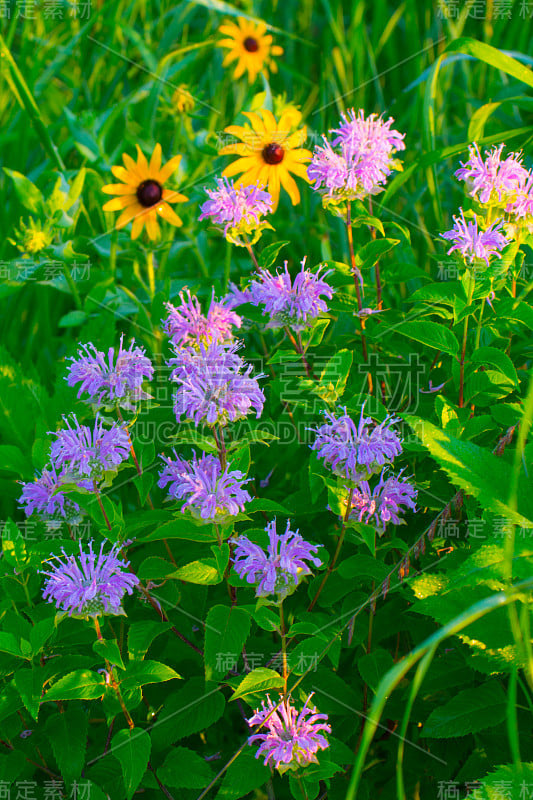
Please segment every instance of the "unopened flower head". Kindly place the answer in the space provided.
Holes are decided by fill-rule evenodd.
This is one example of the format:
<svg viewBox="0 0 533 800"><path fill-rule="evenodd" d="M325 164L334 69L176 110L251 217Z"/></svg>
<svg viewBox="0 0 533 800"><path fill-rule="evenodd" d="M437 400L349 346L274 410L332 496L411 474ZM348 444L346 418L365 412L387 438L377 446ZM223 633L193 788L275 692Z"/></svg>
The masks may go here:
<svg viewBox="0 0 533 800"><path fill-rule="evenodd" d="M113 422L110 428L105 427L99 414L97 414L92 430L88 425L81 425L73 413L70 418L64 418L65 428L56 432L49 432L56 438L51 447L51 460L55 468L63 471L66 480L75 480L80 477L99 481L106 471L115 471L121 463L130 457L130 442L127 430Z"/></svg>
<svg viewBox="0 0 533 800"><path fill-rule="evenodd" d="M455 173L456 177L465 181L467 189L471 197L475 198L482 204L494 203L499 204L513 198L527 179L528 173L521 161L522 157L520 153L510 153L506 158L502 159L503 144L496 146L490 151L485 151L485 160L481 155L475 142L469 149L469 158Z"/></svg>
<svg viewBox="0 0 533 800"><path fill-rule="evenodd" d="M87 401L97 406L110 410L117 406L132 411L136 410L138 403L143 400L150 399L151 395L145 392L142 387L145 380L152 380L154 369L143 348L137 346L134 339L127 350L123 346L123 335L121 335L119 347L115 355L115 347L109 347L107 355L99 350L91 343L81 345L77 357L70 357L69 373L66 379L70 387L79 383L78 399L84 394L88 396Z"/></svg>
<svg viewBox="0 0 533 800"><path fill-rule="evenodd" d="M22 484L23 488L19 503L27 517L35 514L45 521L66 521L70 523L76 523L80 521L82 513L78 504L69 498L67 493L58 490L62 483L66 483L64 477L58 473L52 464L43 469L41 474L36 476L35 481Z"/></svg>
<svg viewBox="0 0 533 800"><path fill-rule="evenodd" d="M62 549L63 557L56 557L56 562L49 571L42 571L46 578L43 594L44 599L54 603L59 610L72 616L87 617L96 617L103 614L116 615L124 615L122 601L125 593L132 594L134 588L140 581L128 568L129 564L118 557L119 545L115 544L108 553L104 553L105 542L102 542L98 553L94 553L92 542L89 543L88 553L84 551L80 541L80 552L78 556L68 555Z"/></svg>
<svg viewBox="0 0 533 800"><path fill-rule="evenodd" d="M261 217L272 212L273 200L270 194L255 184L235 186L227 178L217 179L217 189L205 189L210 199L202 205L200 219L210 218L214 224L222 228L226 239L231 243L243 246L256 243L259 239L263 229L273 227Z"/></svg>
<svg viewBox="0 0 533 800"><path fill-rule="evenodd" d="M247 720L250 727L262 725L258 732L249 737L248 744L253 745L260 742L255 758L264 757L264 764L277 768L281 773L307 766L311 763L318 763L317 752L325 749L330 745L324 734L332 732L327 715L318 713L316 708L310 704L312 693L307 699L302 709L298 711L289 698L284 699L280 696L280 702L274 703L267 694L267 702L262 701L262 708L256 711L252 717Z"/></svg>
<svg viewBox="0 0 533 800"><path fill-rule="evenodd" d="M163 327L175 348L181 348L185 346L193 346L198 347L200 343L208 344L212 342L224 343L233 341L233 328L240 328L242 323L240 317L233 311L229 302L225 300L216 301L213 294L207 314L203 314L197 297L186 289L179 294L181 302L180 306L175 306L170 303L166 303L168 317L163 322Z"/></svg>
<svg viewBox="0 0 533 800"><path fill-rule="evenodd" d="M466 220L462 209L460 209L460 216L454 216L454 227L440 236L449 241L453 242L452 247L448 250L448 254L457 251L461 254L466 264L472 264L475 259L484 260L488 268L490 260L494 255L501 260L501 251L508 243L503 233L503 225L502 221L496 221L490 225L483 231L479 230L477 218L473 220Z"/></svg>
<svg viewBox="0 0 533 800"><path fill-rule="evenodd" d="M276 518L265 529L270 540L266 551L245 536L240 536L237 540L234 556L234 569L240 578L245 578L249 584L256 584L256 597L276 596L278 601L294 591L304 576L311 574L310 563L317 567L321 565L321 560L312 555L318 552L319 546L310 544L297 532L290 531L290 521L288 521L285 533L279 536L276 529Z"/></svg>
<svg viewBox="0 0 533 800"><path fill-rule="evenodd" d="M384 465L391 463L402 451L401 440L392 426L400 420L389 415L380 424L375 424L371 417L365 417L363 405L358 426L345 411L337 418L333 412L324 411L327 422L313 430L317 435L311 447L337 475L356 483L367 478L373 473L380 472Z"/></svg>
<svg viewBox="0 0 533 800"><path fill-rule="evenodd" d="M216 424L225 425L245 417L254 410L258 419L262 412L265 398L257 380L265 375L252 376L252 366L246 363L237 353L241 343L220 344L212 341L208 346L200 343L198 351L188 347L176 353L176 357L170 360L169 365L175 367L170 378L179 385L174 396L174 411L179 422L184 418L194 421L197 427L201 422L211 426Z"/></svg>
<svg viewBox="0 0 533 800"><path fill-rule="evenodd" d="M387 477L382 473L379 481L372 491L367 481L362 481L354 490L352 498L352 509L348 518L374 525L380 535L384 533L387 525L391 522L397 525L403 522L400 515L407 509L416 510L417 489L406 480L401 479L401 472L397 477L393 475Z"/></svg>
<svg viewBox="0 0 533 800"><path fill-rule="evenodd" d="M347 200L363 199L368 196L377 194L383 190L387 179L393 170L401 169L401 164L393 157L396 152L405 149L404 136L390 126L395 121L391 118L385 121L373 113L366 118L363 110L350 109L347 113L342 115L339 127L329 132L335 134L331 142L324 135L322 146L316 146L308 171L308 178L314 182L313 188L321 193L325 206L334 205Z"/></svg>
<svg viewBox="0 0 533 800"><path fill-rule="evenodd" d="M273 275L269 270L262 270L245 291L240 293L241 302L248 302L256 306L264 305L263 314L269 316L268 328L279 328L287 326L296 331L300 331L310 327L318 316L329 309L323 298L331 299L335 290L323 279L334 270L329 270L321 275L322 266L315 272L305 268L306 256L301 263L301 268L293 280L289 274L287 261L284 262L284 270Z"/></svg>
<svg viewBox="0 0 533 800"><path fill-rule="evenodd" d="M223 471L218 458L210 454L202 456L199 460L195 453L191 461L181 458L174 453L174 458L161 456L166 465L160 473L159 487L163 488L170 484L168 489L170 496L177 500L185 500L181 511L189 509L193 516L207 522L221 521L228 517L237 515L240 511L244 511L244 504L250 501L251 497L244 487L248 480L243 473L237 470L230 470L230 463Z"/></svg>

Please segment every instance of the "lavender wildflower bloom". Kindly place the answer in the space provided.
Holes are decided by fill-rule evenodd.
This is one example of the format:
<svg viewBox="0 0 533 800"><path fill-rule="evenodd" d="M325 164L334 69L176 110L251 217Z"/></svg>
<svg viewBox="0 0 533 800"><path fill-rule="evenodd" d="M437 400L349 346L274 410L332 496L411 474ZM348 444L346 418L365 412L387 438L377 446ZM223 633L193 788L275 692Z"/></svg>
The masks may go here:
<svg viewBox="0 0 533 800"><path fill-rule="evenodd" d="M322 561L312 555L318 551L319 546L310 544L297 532L290 531L290 521L288 521L285 533L280 536L276 530L276 518L264 528L269 537L267 552L244 536L240 536L237 540L234 556L234 569L240 578L245 578L249 584L257 584L256 597L264 597L275 594L279 601L294 591L303 577L312 573L307 561L317 567L321 565Z"/></svg>
<svg viewBox="0 0 533 800"><path fill-rule="evenodd" d="M109 348L107 358L104 352L98 351L92 343L81 345L78 351L78 358L70 357L72 362L69 366L69 374L65 379L70 387L80 383L78 398L85 392L89 395L89 402L109 410L118 405L123 408L134 411L138 402L152 397L142 390L143 381L152 379L154 371L153 367L143 348L135 346L135 339L131 343L129 349L123 349L123 335L121 335L119 348L115 359L115 348Z"/></svg>
<svg viewBox="0 0 533 800"><path fill-rule="evenodd" d="M174 411L178 422L184 417L195 421L196 427L201 421L211 426L218 424L225 425L247 416L254 409L257 418L261 415L265 399L263 391L259 387L258 380L263 374L252 376L252 366L246 364L237 352L241 345L237 342L226 344L212 342L207 346L201 343L198 351L186 348L169 361L169 365L175 367L170 378L179 385L174 397Z"/></svg>
<svg viewBox="0 0 533 800"><path fill-rule="evenodd" d="M191 295L190 291L186 288L185 292L180 292L181 305L176 307L170 303L166 303L166 307L169 313L167 319L163 323L163 328L176 348L184 346L197 346L202 342L207 344L213 341L221 343L233 341L233 327L240 328L241 324L241 319L232 309L231 301L225 299L215 302L214 291L209 309L206 315L202 313L200 304L196 296Z"/></svg>
<svg viewBox="0 0 533 800"><path fill-rule="evenodd" d="M331 726L327 723L328 715L318 713L316 708L309 705L312 695L310 694L300 712L292 705L289 698L281 700L278 706L267 694L267 704L262 700L262 708L258 710L247 721L250 727L262 724L264 731L251 735L248 740L249 745L261 742L255 758L264 757L264 764L275 766L281 773L300 767L304 767L311 763L319 763L315 753L330 746L324 733L331 733Z"/></svg>
<svg viewBox="0 0 533 800"><path fill-rule="evenodd" d="M263 228L271 226L267 222L261 219L262 215L270 213L273 207L273 200L269 192L261 189L256 185L241 186L237 188L227 178L217 179L217 190L205 189L210 199L202 205L199 221L209 217L217 225L223 229L226 238L229 242L246 247L248 237L252 238L252 244L259 240Z"/></svg>
<svg viewBox="0 0 533 800"><path fill-rule="evenodd" d="M461 168L454 173L457 178L466 182L467 188L471 197L478 199L482 203L494 202L497 197L498 203L504 199L512 197L527 179L528 171L522 166L520 153L510 153L503 161L501 157L504 144L496 146L490 151L485 151L485 161L481 156L477 144L473 143L469 150L469 159L465 163L461 162Z"/></svg>
<svg viewBox="0 0 533 800"><path fill-rule="evenodd" d="M369 195L375 195L382 191L388 177L394 169L399 169L399 164L393 157L396 152L405 149L404 135L390 127L394 121L391 117L386 122L374 113L365 119L364 111L351 109L347 113L343 114L338 128L330 131L336 135L331 142L324 136L322 145L315 148L312 160L307 170L309 179L314 182L314 188L323 195L324 204L361 199Z"/></svg>
<svg viewBox="0 0 533 800"><path fill-rule="evenodd" d="M460 209L460 217L454 215L454 228L440 235L445 239L454 243L448 251L448 255L456 250L461 253L466 263L471 264L477 258L485 261L489 268L489 260L493 255L501 259L501 251L508 243L502 232L502 221L495 221L484 231L478 230L477 218L471 222L466 220L462 209Z"/></svg>
<svg viewBox="0 0 533 800"><path fill-rule="evenodd" d="M310 327L318 316L328 310L324 297L331 299L335 290L323 279L333 271L329 269L320 277L321 267L315 273L305 268L306 256L301 263L301 269L292 282L288 269L288 262L284 261L284 271L273 275L267 270L260 270L257 277L245 291L240 293L240 300L257 306L265 305L263 314L271 317L266 328L279 328L289 325L294 331L300 331Z"/></svg>
<svg viewBox="0 0 533 800"><path fill-rule="evenodd" d="M58 474L54 466L50 465L43 469L41 475L36 476L35 481L22 484L23 488L19 503L28 518L35 513L45 521L62 520L69 522L78 522L81 518L81 513L79 505L68 497L64 492L56 491L62 483L63 476Z"/></svg>
<svg viewBox="0 0 533 800"><path fill-rule="evenodd" d="M57 432L48 432L57 437L51 448L51 458L53 465L56 469L61 468L67 479L88 478L95 480L101 479L105 471L114 471L124 461L130 457L130 440L126 430L114 422L110 428L105 428L99 414L97 413L93 429L85 425L81 425L73 413L70 420L64 417L66 428Z"/></svg>
<svg viewBox="0 0 533 800"><path fill-rule="evenodd" d="M357 427L344 408L344 413L338 419L333 412L325 411L327 422L315 429L308 429L316 432L316 438L310 449L316 450L318 457L323 459L335 474L357 483L375 472L379 472L385 464L392 462L402 451L401 440L391 426L400 421L389 414L381 424L374 424L372 418L364 416L364 405Z"/></svg>
<svg viewBox="0 0 533 800"><path fill-rule="evenodd" d="M521 184L519 189L515 196L507 204L505 211L513 215L514 218L519 220L525 218L529 218L533 217L533 172L527 172L527 178Z"/></svg>
<svg viewBox="0 0 533 800"><path fill-rule="evenodd" d="M69 556L62 550L63 558L57 557L57 563L53 565L50 571L42 571L47 578L43 593L43 598L54 603L60 611L67 612L71 616L96 617L103 614L125 615L121 604L125 592L132 594L133 588L139 583L139 579L128 569L129 563L118 558L119 545L115 544L106 555L103 551L105 542L101 543L99 554L93 552L92 542L89 543L89 553L84 553L81 542L79 556Z"/></svg>
<svg viewBox="0 0 533 800"><path fill-rule="evenodd" d="M401 472L397 477L393 475L387 478L382 474L378 483L372 491L367 481L362 481L353 493L352 500L353 510L348 517L369 524L374 524L379 534L383 534L388 523L391 522L397 525L404 522L398 515L408 508L416 512L416 505L417 489L407 481L401 479Z"/></svg>
<svg viewBox="0 0 533 800"><path fill-rule="evenodd" d="M244 504L252 499L244 487L248 480L242 472L235 470L230 471L229 463L223 471L218 459L213 454L205 455L198 459L195 453L191 462L177 456L174 450L174 458L161 456L166 465L160 473L159 487L163 488L169 484L169 495L177 500L186 498L182 512L189 508L194 516L207 522L219 521L229 516L233 516L244 510Z"/></svg>

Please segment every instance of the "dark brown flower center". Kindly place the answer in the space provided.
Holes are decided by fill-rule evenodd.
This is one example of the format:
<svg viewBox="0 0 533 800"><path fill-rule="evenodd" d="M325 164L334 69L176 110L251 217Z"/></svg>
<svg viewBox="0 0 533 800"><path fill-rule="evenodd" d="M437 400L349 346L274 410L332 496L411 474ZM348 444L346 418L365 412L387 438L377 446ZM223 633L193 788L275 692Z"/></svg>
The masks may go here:
<svg viewBox="0 0 533 800"><path fill-rule="evenodd" d="M257 40L253 37L247 37L243 43L245 49L249 52L257 52L259 48L259 44Z"/></svg>
<svg viewBox="0 0 533 800"><path fill-rule="evenodd" d="M161 185L155 180L148 179L144 181L138 186L136 194L140 204L146 207L150 207L160 202L163 191Z"/></svg>
<svg viewBox="0 0 533 800"><path fill-rule="evenodd" d="M262 154L264 161L268 164L275 165L281 163L284 157L284 149L279 144L275 143L267 144L263 149Z"/></svg>

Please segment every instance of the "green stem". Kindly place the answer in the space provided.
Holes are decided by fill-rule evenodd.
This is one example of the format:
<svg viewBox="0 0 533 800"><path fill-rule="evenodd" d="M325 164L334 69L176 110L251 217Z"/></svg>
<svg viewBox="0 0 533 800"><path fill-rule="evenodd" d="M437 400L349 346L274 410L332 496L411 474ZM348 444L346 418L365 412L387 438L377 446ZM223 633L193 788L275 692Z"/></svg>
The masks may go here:
<svg viewBox="0 0 533 800"><path fill-rule="evenodd" d="M72 294L73 298L78 310L82 310L83 306L82 302L81 297L77 288L75 280L73 278L66 262L62 262L62 267L65 278L70 289Z"/></svg>
<svg viewBox="0 0 533 800"><path fill-rule="evenodd" d="M287 651L286 634L283 607L283 601L281 601L279 605L280 617L280 630L282 650L282 665L284 685L284 695L288 694L287 693L288 670L287 665Z"/></svg>
<svg viewBox="0 0 533 800"><path fill-rule="evenodd" d="M93 489L95 493L97 500L106 525L109 531L111 531L112 527L103 505L99 491L95 480L93 480Z"/></svg>
<svg viewBox="0 0 533 800"><path fill-rule="evenodd" d="M65 166L57 149L53 142L43 121L37 104L5 41L0 33L0 59L8 66L9 70L7 77L19 103L23 106L31 119L36 129L47 152L59 170L65 171Z"/></svg>
<svg viewBox="0 0 533 800"><path fill-rule="evenodd" d="M483 314L486 302L486 298L483 298L479 315L478 323L477 327L475 345L475 350L479 349L481 331Z"/></svg>
<svg viewBox="0 0 533 800"><path fill-rule="evenodd" d="M362 300L358 277L361 274L356 264L353 239L353 233L351 221L351 202L348 202L347 209L346 224L351 264L359 313L362 309ZM363 318L359 316L359 322L361 333L361 344L364 361L368 363L368 354L365 334L364 333L365 323ZM369 370L367 374L369 392L373 394L373 385L372 376Z"/></svg>
<svg viewBox="0 0 533 800"><path fill-rule="evenodd" d="M461 352L460 367L460 374L459 393L458 404L460 408L464 407L464 371L466 354L466 350L468 330L468 324L470 315L470 311L466 316L464 322L463 336ZM472 302L475 285L474 279L472 277L468 295L468 307L470 307Z"/></svg>

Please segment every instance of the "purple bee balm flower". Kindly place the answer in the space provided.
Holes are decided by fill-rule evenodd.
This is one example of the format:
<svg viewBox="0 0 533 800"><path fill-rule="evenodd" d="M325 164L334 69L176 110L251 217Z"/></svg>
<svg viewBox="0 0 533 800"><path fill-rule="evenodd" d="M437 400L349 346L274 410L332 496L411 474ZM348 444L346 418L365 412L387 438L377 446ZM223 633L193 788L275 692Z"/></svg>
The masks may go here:
<svg viewBox="0 0 533 800"><path fill-rule="evenodd" d="M465 181L470 195L478 199L480 203L498 202L513 196L527 179L528 171L522 166L520 153L511 153L502 161L502 152L504 144L495 147L490 151L485 151L485 159L484 161L475 142L469 149L469 159L465 163L461 162L461 168L454 172L457 178Z"/></svg>
<svg viewBox="0 0 533 800"><path fill-rule="evenodd" d="M170 378L179 385L174 397L174 411L179 422L184 417L194 421L197 427L201 421L210 426L217 424L224 425L247 416L254 409L257 418L261 415L265 399L263 391L259 388L258 379L266 376L262 374L252 376L252 366L246 364L236 351L242 346L239 342L224 344L212 342L208 345L200 344L199 349L185 348L169 361L169 365L175 367Z"/></svg>
<svg viewBox="0 0 533 800"><path fill-rule="evenodd" d="M251 501L251 496L243 487L248 481L243 473L236 470L230 471L229 463L223 471L219 461L213 454L205 455L198 459L195 453L191 462L177 456L174 450L174 458L161 456L166 465L160 473L159 487L163 488L169 484L169 495L177 500L187 499L182 508L182 513L189 507L194 517L210 522L218 521L237 514L244 509L244 503Z"/></svg>
<svg viewBox="0 0 533 800"><path fill-rule="evenodd" d="M19 502L20 506L28 517L35 513L46 521L57 521L64 520L68 522L79 522L81 518L81 513L79 505L68 497L66 493L57 490L65 481L62 474L58 475L54 466L48 465L33 482L23 483L22 493Z"/></svg>
<svg viewBox="0 0 533 800"><path fill-rule="evenodd" d="M477 258L485 261L489 268L489 260L493 255L501 259L501 251L508 243L502 231L502 221L493 222L485 231L479 231L477 219L467 221L464 216L463 210L460 208L460 217L456 216L453 217L455 223L453 229L442 234L441 237L454 243L448 251L448 255L456 250L461 253L466 263L471 264Z"/></svg>
<svg viewBox="0 0 533 800"><path fill-rule="evenodd" d="M123 335L121 335L119 348L115 358L115 348L109 348L107 358L104 352L98 351L92 343L81 345L78 351L78 358L71 357L72 364L69 365L69 374L65 379L70 387L80 383L78 398L85 393L89 395L88 402L110 410L117 405L128 410L134 411L139 401L152 398L142 388L143 381L152 379L154 371L153 367L143 348L136 346L133 339L128 350L123 348Z"/></svg>
<svg viewBox="0 0 533 800"><path fill-rule="evenodd" d="M244 536L240 536L237 540L234 556L234 569L240 578L245 578L249 584L257 584L256 597L264 597L275 594L279 601L294 591L303 577L312 573L307 561L317 567L321 565L321 560L312 556L320 548L307 542L297 532L290 531L290 521L288 521L285 533L280 536L276 530L276 518L264 528L269 537L267 552Z"/></svg>
<svg viewBox="0 0 533 800"><path fill-rule="evenodd" d="M95 480L101 479L105 471L114 471L124 461L130 457L130 442L127 430L115 423L109 428L105 428L99 414L97 413L93 429L85 425L80 425L75 415L71 414L71 420L64 417L66 428L57 432L48 432L58 438L52 443L51 452L51 461L56 469L62 469L66 480L75 480L80 477Z"/></svg>
<svg viewBox="0 0 533 800"><path fill-rule="evenodd" d="M353 509L348 518L375 525L376 529L380 535L384 533L388 523L391 522L397 525L403 522L399 515L408 508L416 512L416 505L417 489L407 481L401 479L401 473L397 476L391 476L387 478L382 474L378 483L372 491L367 481L363 481L355 488L352 498Z"/></svg>
<svg viewBox="0 0 533 800"><path fill-rule="evenodd" d="M325 204L364 198L369 195L375 195L383 190L386 180L393 170L399 168L398 163L393 157L396 152L405 149L404 135L390 127L394 121L391 117L386 122L374 113L365 118L363 110L350 109L347 114L343 114L338 128L329 132L336 134L331 142L323 136L323 145L316 147L310 164L307 171L309 179L314 182L313 188L321 193Z"/></svg>
<svg viewBox="0 0 533 800"><path fill-rule="evenodd" d="M262 708L258 710L247 721L250 727L261 725L260 732L251 735L248 740L249 745L261 742L255 758L264 757L264 764L273 766L278 769L281 773L303 767L311 763L319 763L315 753L330 746L324 733L331 733L331 726L327 723L328 715L317 713L316 708L309 705L312 693L299 713L288 697L277 704L267 695L267 704L262 700Z"/></svg>
<svg viewBox="0 0 533 800"><path fill-rule="evenodd" d="M233 341L233 327L240 328L242 319L232 310L232 304L226 299L215 301L214 290L209 310L205 316L202 312L200 304L196 296L192 296L188 289L180 293L181 306L176 307L170 303L165 303L169 314L162 326L175 347L179 348L185 345L197 346L202 342L206 345L212 341L221 343Z"/></svg>
<svg viewBox="0 0 533 800"><path fill-rule="evenodd" d="M199 220L210 218L214 224L222 228L226 239L232 243L244 246L248 243L255 243L261 235L261 230L267 227L272 228L269 224L261 219L262 216L271 212L273 208L273 200L269 192L261 189L256 185L241 186L237 188L227 178L217 179L217 188L213 190L205 189L210 199L202 205Z"/></svg>
<svg viewBox="0 0 533 800"><path fill-rule="evenodd" d="M315 429L309 428L316 433L315 441L311 446L332 470L335 474L357 483L375 472L379 472L385 464L391 463L402 451L401 440L391 426L400 421L389 414L381 424L375 424L371 418L363 416L364 410L363 406L358 426L353 421L344 408L344 413L337 419L334 413L327 411L323 412L329 421Z"/></svg>
<svg viewBox="0 0 533 800"><path fill-rule="evenodd" d="M315 272L305 268L306 256L301 263L301 270L292 281L286 260L284 264L284 271L273 275L267 270L260 270L258 276L240 296L242 302L265 306L263 314L270 316L267 328L278 328L289 326L296 331L301 331L311 326L319 314L327 312L327 303L321 298L324 296L331 300L335 290L323 279L334 270L328 270L320 277L321 267Z"/></svg>
<svg viewBox="0 0 533 800"><path fill-rule="evenodd" d="M131 595L139 580L132 572L128 571L129 562L125 562L118 557L119 545L115 544L106 555L103 551L105 541L101 544L99 553L93 553L92 541L89 545L89 553L84 553L81 542L79 556L68 555L62 549L63 557L56 557L57 561L50 570L41 572L47 577L42 597L50 602L55 602L57 608L71 616L94 617L104 614L125 615L121 604L125 592Z"/></svg>
<svg viewBox="0 0 533 800"><path fill-rule="evenodd" d="M519 189L515 196L507 204L505 211L513 215L515 219L531 218L533 215L533 173L527 173L527 179L521 184Z"/></svg>

